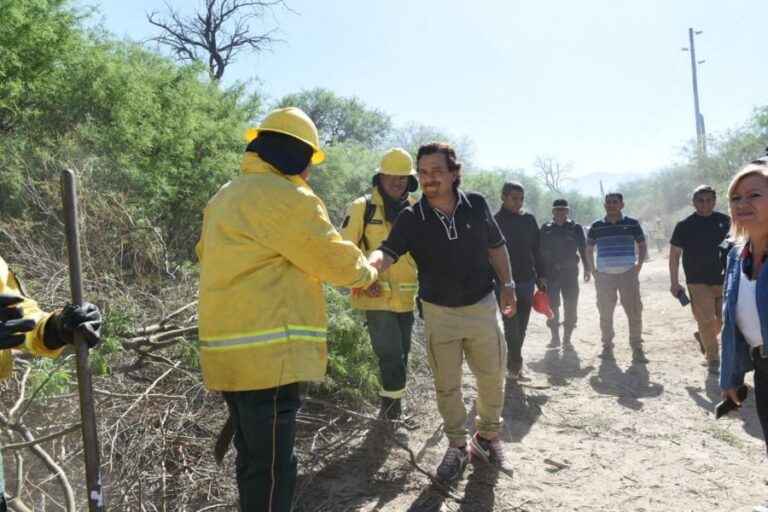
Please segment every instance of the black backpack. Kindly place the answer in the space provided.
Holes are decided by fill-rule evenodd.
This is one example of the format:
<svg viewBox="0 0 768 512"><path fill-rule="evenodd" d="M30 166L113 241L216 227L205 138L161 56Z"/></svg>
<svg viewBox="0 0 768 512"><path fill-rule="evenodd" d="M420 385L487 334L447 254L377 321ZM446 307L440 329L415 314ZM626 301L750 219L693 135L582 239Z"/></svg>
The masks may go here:
<svg viewBox="0 0 768 512"><path fill-rule="evenodd" d="M363 221L363 229L361 238L358 244L359 247L363 247L366 251L370 249L369 244L367 238L365 234L365 230L367 226L373 218L375 214L376 209L376 205L371 202L371 195L366 193L365 198L365 207Z"/></svg>

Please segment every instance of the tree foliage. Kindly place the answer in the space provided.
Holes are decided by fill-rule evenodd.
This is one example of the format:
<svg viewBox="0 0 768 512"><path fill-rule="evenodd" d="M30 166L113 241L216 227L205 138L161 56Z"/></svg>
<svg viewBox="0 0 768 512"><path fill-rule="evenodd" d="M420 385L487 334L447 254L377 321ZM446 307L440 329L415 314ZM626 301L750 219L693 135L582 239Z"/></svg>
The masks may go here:
<svg viewBox="0 0 768 512"><path fill-rule="evenodd" d="M49 78L71 53L79 42L80 33L76 23L83 14L69 6L68 0L3 0L0 4L0 44L0 132L6 133L24 123L26 119L38 117L41 113L35 104L35 99L49 90L51 86Z"/></svg>
<svg viewBox="0 0 768 512"><path fill-rule="evenodd" d="M284 96L278 103L277 107L298 107L308 114L317 126L322 144L335 145L353 141L370 148L379 148L389 135L392 129L390 116L382 111L369 108L359 99L355 97L342 97L327 89L320 87Z"/></svg>
<svg viewBox="0 0 768 512"><path fill-rule="evenodd" d="M394 130L389 139L390 145L394 147L401 147L407 150L415 157L420 146L429 142L438 141L449 143L455 148L457 154L465 169L470 169L474 168L474 161L475 149L473 141L467 137L461 137L457 138L436 127L426 125L417 123L406 123L408 124Z"/></svg>
<svg viewBox="0 0 768 512"><path fill-rule="evenodd" d="M316 194L322 198L335 225L339 226L350 203L356 198L368 192L372 185L371 179L379 165L382 155L380 151L370 149L356 142L347 142L342 144L328 148L325 162L313 169L309 182Z"/></svg>
<svg viewBox="0 0 768 512"><path fill-rule="evenodd" d="M202 210L208 199L217 189L237 173L244 144L241 133L260 108L259 96L247 96L241 86L223 90L213 81L202 79L200 65L177 66L170 60L145 50L135 43L116 42L101 34L89 34L70 46L71 51L59 55L57 64L37 78L26 78L29 87L39 92L25 100L24 122L16 125L12 134L0 141L0 160L5 178L0 192L1 210L17 214L21 204L19 183L25 179L33 184L54 179L58 170L65 167L90 169L93 185L106 197L122 198L126 211L132 210L149 225L157 227L170 252L182 260L193 258Z"/></svg>

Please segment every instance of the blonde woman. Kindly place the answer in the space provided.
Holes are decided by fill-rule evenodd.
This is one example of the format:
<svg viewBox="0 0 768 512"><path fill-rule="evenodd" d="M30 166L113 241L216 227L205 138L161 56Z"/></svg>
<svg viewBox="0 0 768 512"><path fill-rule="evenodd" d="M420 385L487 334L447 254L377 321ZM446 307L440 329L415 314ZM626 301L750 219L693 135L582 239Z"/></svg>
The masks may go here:
<svg viewBox="0 0 768 512"><path fill-rule="evenodd" d="M728 189L728 194L732 224L732 233L736 239L736 247L729 253L724 288L724 303L721 357L720 386L725 396L729 396L739 405L737 390L743 383L745 373L754 369L754 378L756 407L765 438L768 441L768 272L766 262L768 251L768 158L762 158L747 165L734 177ZM760 507L754 510L768 512L768 508Z"/></svg>

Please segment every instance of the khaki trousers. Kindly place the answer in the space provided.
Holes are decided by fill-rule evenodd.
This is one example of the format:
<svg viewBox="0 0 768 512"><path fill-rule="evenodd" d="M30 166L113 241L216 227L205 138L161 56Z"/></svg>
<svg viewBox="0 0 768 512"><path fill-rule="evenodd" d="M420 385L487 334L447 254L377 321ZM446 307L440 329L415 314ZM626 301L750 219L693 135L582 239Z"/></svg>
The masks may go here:
<svg viewBox="0 0 768 512"><path fill-rule="evenodd" d="M687 284L691 301L692 311L697 324L701 340L705 350L705 357L707 361L719 361L719 346L717 337L722 327L723 285Z"/></svg>
<svg viewBox="0 0 768 512"><path fill-rule="evenodd" d="M458 446L466 444L467 431L465 426L467 414L462 397L462 378L464 356L477 381L477 390L475 427L480 436L486 439L493 439L501 429L506 368L506 347L500 313L493 293L489 293L485 298L473 305L458 307L446 307L423 302L428 359L434 378L438 409L442 417L446 436Z"/></svg>
<svg viewBox="0 0 768 512"><path fill-rule="evenodd" d="M642 344L642 303L640 294L638 274L633 269L619 274L612 274L596 272L594 281L596 289L597 304L600 320L600 326L603 346L612 347L615 334L613 327L613 316L617 300L617 291L628 321L630 345L634 348L640 348Z"/></svg>

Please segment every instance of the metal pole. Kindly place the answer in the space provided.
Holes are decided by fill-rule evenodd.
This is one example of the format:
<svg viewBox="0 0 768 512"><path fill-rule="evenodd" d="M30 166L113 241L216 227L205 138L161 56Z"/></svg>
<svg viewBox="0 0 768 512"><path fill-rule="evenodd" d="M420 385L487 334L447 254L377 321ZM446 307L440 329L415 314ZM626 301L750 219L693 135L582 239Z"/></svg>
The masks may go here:
<svg viewBox="0 0 768 512"><path fill-rule="evenodd" d="M706 149L705 134L703 122L703 117L700 112L697 75L697 63L695 54L694 37L694 30L689 27L689 48L691 59L692 78L695 113L695 121L697 141L697 145L698 149L701 153L706 154Z"/></svg>
<svg viewBox="0 0 768 512"><path fill-rule="evenodd" d="M82 432L84 448L89 512L102 512L106 511L100 471L99 450L92 387L88 362L88 346L81 333L74 333L75 348ZM74 171L64 170L61 175L61 184L70 279L71 299L73 304L82 306L83 300L79 231L77 219L77 202Z"/></svg>

